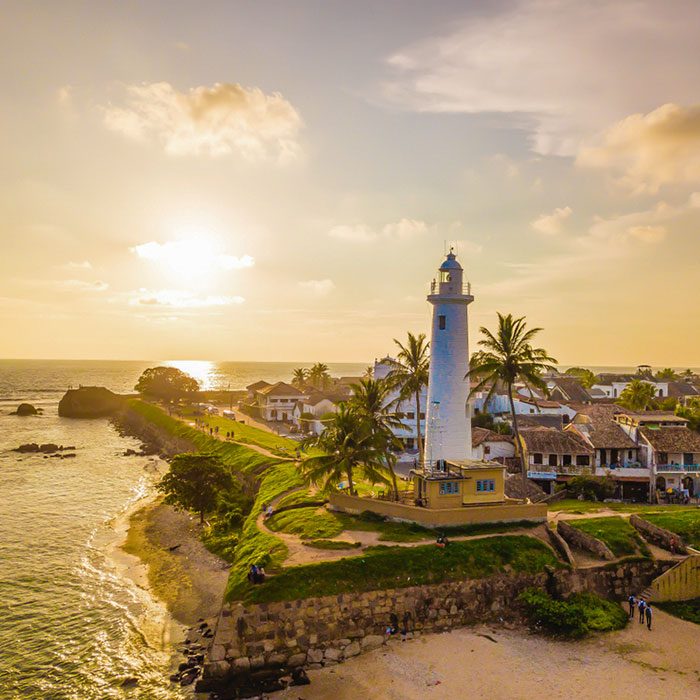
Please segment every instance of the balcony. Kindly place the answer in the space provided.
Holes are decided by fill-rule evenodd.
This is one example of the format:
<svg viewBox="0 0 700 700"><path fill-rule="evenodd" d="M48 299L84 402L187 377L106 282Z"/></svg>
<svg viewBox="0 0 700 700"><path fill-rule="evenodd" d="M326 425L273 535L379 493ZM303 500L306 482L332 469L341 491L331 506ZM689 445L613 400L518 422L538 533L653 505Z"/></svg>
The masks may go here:
<svg viewBox="0 0 700 700"><path fill-rule="evenodd" d="M437 280L433 279L430 285L430 295L438 294L440 285ZM467 296L471 296L471 283L466 281L462 286L461 294ZM455 294L460 293L456 290L451 293Z"/></svg>
<svg viewBox="0 0 700 700"><path fill-rule="evenodd" d="M700 472L700 464L677 464L664 464L656 465L656 472L675 472L673 473L682 472Z"/></svg>

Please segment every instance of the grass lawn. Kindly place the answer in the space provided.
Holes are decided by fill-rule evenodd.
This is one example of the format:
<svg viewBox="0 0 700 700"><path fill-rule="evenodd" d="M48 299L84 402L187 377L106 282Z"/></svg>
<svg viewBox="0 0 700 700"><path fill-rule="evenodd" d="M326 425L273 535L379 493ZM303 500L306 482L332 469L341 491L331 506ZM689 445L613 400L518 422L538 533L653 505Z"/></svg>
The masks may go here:
<svg viewBox="0 0 700 700"><path fill-rule="evenodd" d="M700 624L700 598L696 598L688 601L672 601L655 603L657 606L670 614L693 623Z"/></svg>
<svg viewBox="0 0 700 700"><path fill-rule="evenodd" d="M700 508L692 507L689 509L677 510L677 506L669 506L664 511L645 514L644 518L653 524L671 531L677 534L688 544L696 548L700 547Z"/></svg>
<svg viewBox="0 0 700 700"><path fill-rule="evenodd" d="M361 547L361 542L349 542L321 539L315 540L305 541L303 545L318 549L335 550L342 550L355 549Z"/></svg>
<svg viewBox="0 0 700 700"><path fill-rule="evenodd" d="M299 536L302 540L327 539L332 538L340 534L344 528L340 520L335 514L318 507L307 507L284 511L271 517L265 521L267 526L270 530Z"/></svg>
<svg viewBox="0 0 700 700"><path fill-rule="evenodd" d="M578 514L594 513L606 509L612 510L617 512L632 513L659 513L673 511L685 511L697 509L693 506L665 505L652 505L640 503L608 503L588 501L581 501L574 499L565 499L548 505L549 512L562 512Z"/></svg>
<svg viewBox="0 0 700 700"><path fill-rule="evenodd" d="M293 456L300 445L297 441L258 428L241 423L226 417L214 415L207 415L198 417L211 427L219 427L219 434L225 436L226 432L233 431L235 441L256 445L272 451L281 456ZM190 420L194 421L194 408L183 412L184 417Z"/></svg>
<svg viewBox="0 0 700 700"><path fill-rule="evenodd" d="M244 592L240 588L235 591L251 602L263 602L289 600L351 592L358 592L443 582L468 578L484 578L507 568L511 571L533 573L542 571L546 565L557 567L561 565L547 546L535 539L524 536L505 536L464 542L452 542L444 550L431 545L408 548L392 547L380 548L368 553L339 560L286 568L260 586L247 586Z"/></svg>
<svg viewBox="0 0 700 700"><path fill-rule="evenodd" d="M620 557L637 553L638 547L646 557L650 555L648 548L636 531L625 518L613 516L608 517L594 518L584 520L566 521L572 526L604 542L616 556Z"/></svg>

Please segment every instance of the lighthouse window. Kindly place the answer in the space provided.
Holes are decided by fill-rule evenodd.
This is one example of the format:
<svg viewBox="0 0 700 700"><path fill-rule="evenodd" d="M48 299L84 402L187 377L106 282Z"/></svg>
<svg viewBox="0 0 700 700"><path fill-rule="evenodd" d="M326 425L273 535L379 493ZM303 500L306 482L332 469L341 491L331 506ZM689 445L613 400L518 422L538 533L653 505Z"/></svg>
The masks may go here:
<svg viewBox="0 0 700 700"><path fill-rule="evenodd" d="M476 484L476 488L477 492L495 492L495 480L491 479L487 479L483 480L477 480Z"/></svg>
<svg viewBox="0 0 700 700"><path fill-rule="evenodd" d="M441 482L439 491L440 495L444 495L459 494L459 482L447 481L445 482Z"/></svg>
<svg viewBox="0 0 700 700"><path fill-rule="evenodd" d="M446 327L446 316L444 315L439 315L438 318L439 329L443 331Z"/></svg>

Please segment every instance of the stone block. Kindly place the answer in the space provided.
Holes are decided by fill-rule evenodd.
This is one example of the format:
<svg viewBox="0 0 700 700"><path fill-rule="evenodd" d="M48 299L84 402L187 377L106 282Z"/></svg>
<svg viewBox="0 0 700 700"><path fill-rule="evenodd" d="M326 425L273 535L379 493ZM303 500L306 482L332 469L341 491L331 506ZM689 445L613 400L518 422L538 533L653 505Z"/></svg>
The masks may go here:
<svg viewBox="0 0 700 700"><path fill-rule="evenodd" d="M211 649L209 653L209 660L213 662L225 660L226 652L224 646L219 644L214 644Z"/></svg>
<svg viewBox="0 0 700 700"><path fill-rule="evenodd" d="M295 667L302 666L306 663L307 657L307 653L298 653L290 656L287 663L288 667Z"/></svg>
<svg viewBox="0 0 700 700"><path fill-rule="evenodd" d="M267 656L267 665L271 667L280 667L286 665L288 658L287 654L276 652L278 653L272 653Z"/></svg>
<svg viewBox="0 0 700 700"><path fill-rule="evenodd" d="M204 667L204 678L223 678L227 676L231 669L231 667L228 662L221 660L223 661L217 661L209 664Z"/></svg>
<svg viewBox="0 0 700 700"><path fill-rule="evenodd" d="M369 651L381 647L384 643L384 637L380 635L368 635L362 639L361 644L361 648L365 651Z"/></svg>
<svg viewBox="0 0 700 700"><path fill-rule="evenodd" d="M352 642L346 646L344 650L344 657L349 658L356 656L360 654L360 644L357 642Z"/></svg>
<svg viewBox="0 0 700 700"><path fill-rule="evenodd" d="M265 660L264 656L260 655L256 656L250 658L250 664L251 670L255 670L262 669L265 665Z"/></svg>
<svg viewBox="0 0 700 700"><path fill-rule="evenodd" d="M251 669L251 660L247 657L239 657L233 661L233 667L236 672L249 672Z"/></svg>
<svg viewBox="0 0 700 700"><path fill-rule="evenodd" d="M334 647L330 647L325 650L324 655L324 660L338 661L342 658L342 651Z"/></svg>
<svg viewBox="0 0 700 700"><path fill-rule="evenodd" d="M319 663L323 660L324 656L324 652L320 649L310 649L307 654L307 659L309 663Z"/></svg>

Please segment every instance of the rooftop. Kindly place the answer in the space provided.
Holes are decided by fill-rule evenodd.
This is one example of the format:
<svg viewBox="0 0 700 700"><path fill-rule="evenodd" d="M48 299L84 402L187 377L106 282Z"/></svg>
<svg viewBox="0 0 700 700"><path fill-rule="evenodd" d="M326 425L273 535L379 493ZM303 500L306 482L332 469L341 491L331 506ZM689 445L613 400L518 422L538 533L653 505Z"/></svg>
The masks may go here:
<svg viewBox="0 0 700 700"><path fill-rule="evenodd" d="M304 396L305 394L291 385L281 381L271 385L269 385L261 389L257 390L257 393L267 396L287 396L297 398Z"/></svg>
<svg viewBox="0 0 700 700"><path fill-rule="evenodd" d="M700 434L686 427L661 427L657 428L643 427L638 431L657 452L672 453L700 453Z"/></svg>
<svg viewBox="0 0 700 700"><path fill-rule="evenodd" d="M541 427L536 428L525 428L520 431L522 439L529 453L585 455L590 454L591 450L584 440L570 431L565 431Z"/></svg>
<svg viewBox="0 0 700 700"><path fill-rule="evenodd" d="M472 447L476 447L484 442L505 442L512 443L513 439L508 435L501 434L485 428L474 426L472 429Z"/></svg>

